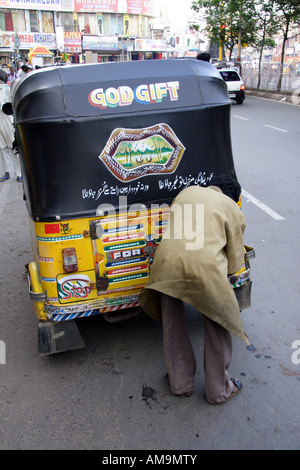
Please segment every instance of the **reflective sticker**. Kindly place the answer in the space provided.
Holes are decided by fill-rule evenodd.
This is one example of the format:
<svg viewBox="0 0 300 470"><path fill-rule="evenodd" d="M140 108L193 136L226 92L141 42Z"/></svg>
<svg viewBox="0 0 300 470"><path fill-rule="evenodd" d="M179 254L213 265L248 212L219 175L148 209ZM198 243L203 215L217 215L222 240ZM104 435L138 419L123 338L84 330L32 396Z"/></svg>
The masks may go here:
<svg viewBox="0 0 300 470"><path fill-rule="evenodd" d="M45 234L49 234L60 233L60 227L59 223L54 223L56 224L45 224Z"/></svg>

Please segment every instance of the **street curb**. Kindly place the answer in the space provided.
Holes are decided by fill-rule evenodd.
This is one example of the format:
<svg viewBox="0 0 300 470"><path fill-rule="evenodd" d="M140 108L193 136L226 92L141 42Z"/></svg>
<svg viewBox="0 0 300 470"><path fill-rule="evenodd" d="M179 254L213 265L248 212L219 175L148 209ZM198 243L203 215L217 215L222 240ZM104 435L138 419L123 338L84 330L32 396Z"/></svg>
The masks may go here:
<svg viewBox="0 0 300 470"><path fill-rule="evenodd" d="M296 105L300 105L300 101L299 97L296 97L292 94L279 93L272 91L263 91L251 89L246 89L245 91L246 95L253 96L261 97L262 98L269 99L280 102L284 102Z"/></svg>

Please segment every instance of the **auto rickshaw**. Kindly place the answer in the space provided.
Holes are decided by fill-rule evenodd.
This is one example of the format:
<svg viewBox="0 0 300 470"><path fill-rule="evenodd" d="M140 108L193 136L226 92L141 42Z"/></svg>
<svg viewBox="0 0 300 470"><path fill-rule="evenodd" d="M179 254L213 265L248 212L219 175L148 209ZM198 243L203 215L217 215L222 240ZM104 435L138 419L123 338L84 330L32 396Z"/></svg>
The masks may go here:
<svg viewBox="0 0 300 470"><path fill-rule="evenodd" d="M38 322L38 352L44 355L85 347L75 321L81 318L101 313L109 322L132 316L139 311L138 295L148 280L154 254L163 234L168 217L168 208L178 192L190 185L206 185L214 175L225 174L236 179L231 145L230 120L231 105L226 85L213 65L192 59L140 61L96 64L88 64L40 69L19 80L13 88L13 110L21 163L25 201L28 210L34 259L27 265L29 290ZM244 264L231 280L233 287L238 293L241 310L249 306L251 285L249 260L255 251L246 246Z"/></svg>

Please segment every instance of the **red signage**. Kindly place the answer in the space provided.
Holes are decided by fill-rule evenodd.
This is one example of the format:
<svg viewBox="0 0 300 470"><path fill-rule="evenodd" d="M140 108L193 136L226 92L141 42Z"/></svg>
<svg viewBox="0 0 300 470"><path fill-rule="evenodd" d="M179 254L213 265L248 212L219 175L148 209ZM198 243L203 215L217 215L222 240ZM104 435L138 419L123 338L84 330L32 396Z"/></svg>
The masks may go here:
<svg viewBox="0 0 300 470"><path fill-rule="evenodd" d="M155 12L154 1L152 0L74 0L74 11L79 12L95 12L128 14L132 14L150 16L154 16Z"/></svg>

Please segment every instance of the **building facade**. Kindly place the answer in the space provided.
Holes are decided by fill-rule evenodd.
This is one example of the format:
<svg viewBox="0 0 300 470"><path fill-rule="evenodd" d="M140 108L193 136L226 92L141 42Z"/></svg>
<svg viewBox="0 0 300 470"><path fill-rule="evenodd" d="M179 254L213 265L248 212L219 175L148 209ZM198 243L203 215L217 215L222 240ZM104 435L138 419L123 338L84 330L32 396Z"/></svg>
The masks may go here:
<svg viewBox="0 0 300 470"><path fill-rule="evenodd" d="M156 0L0 0L0 58L2 67L16 65L21 61L34 57L36 62L42 65L56 61L85 62L97 62L154 58L161 58L166 49L166 41L152 38L152 23L156 13Z"/></svg>

